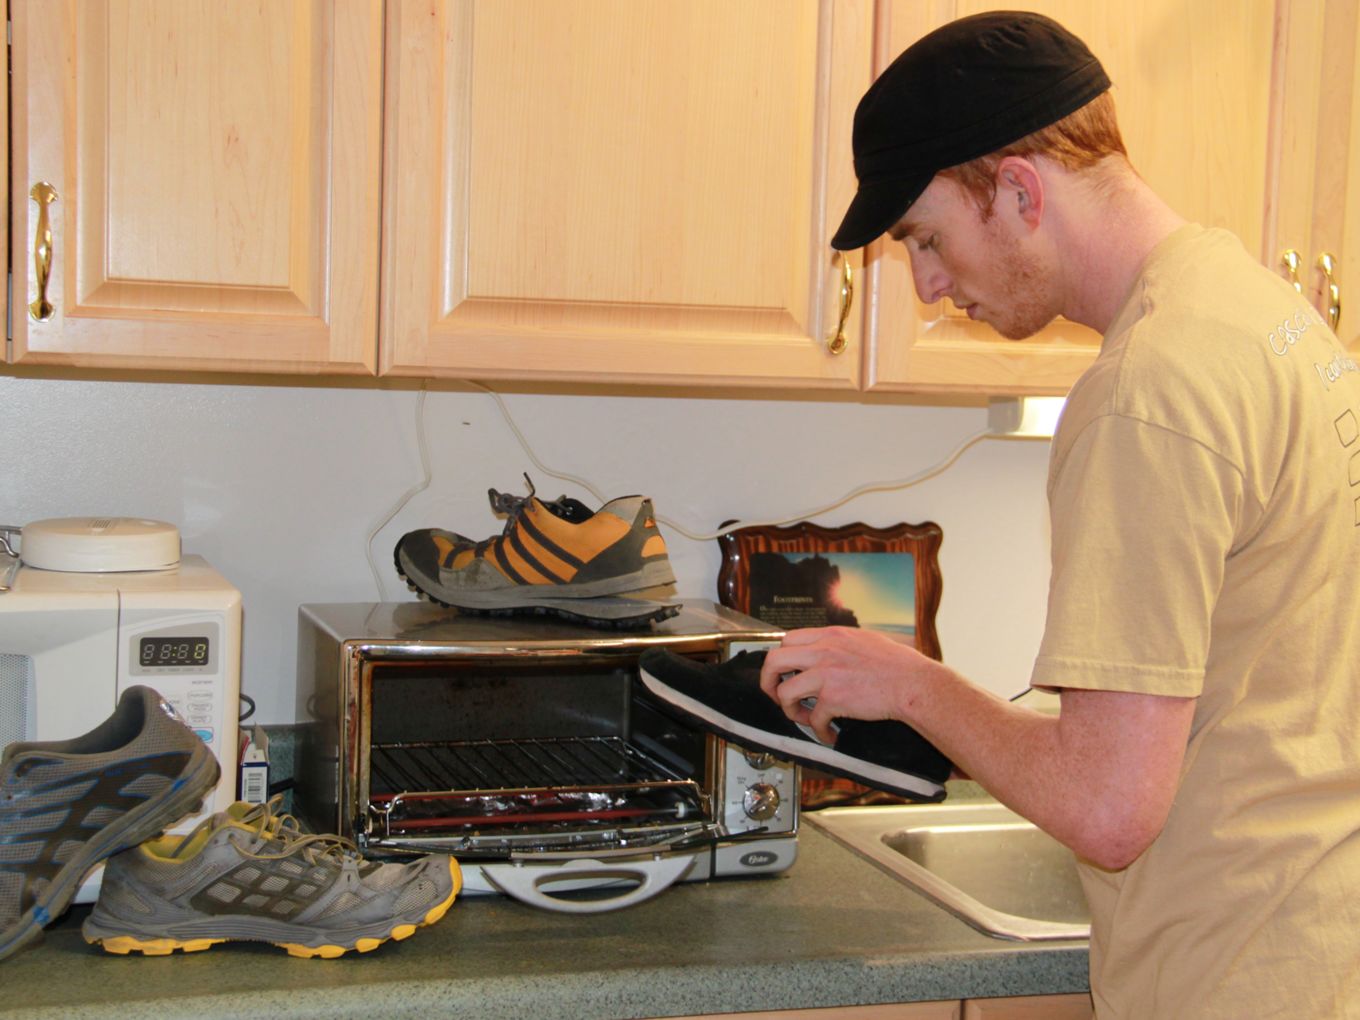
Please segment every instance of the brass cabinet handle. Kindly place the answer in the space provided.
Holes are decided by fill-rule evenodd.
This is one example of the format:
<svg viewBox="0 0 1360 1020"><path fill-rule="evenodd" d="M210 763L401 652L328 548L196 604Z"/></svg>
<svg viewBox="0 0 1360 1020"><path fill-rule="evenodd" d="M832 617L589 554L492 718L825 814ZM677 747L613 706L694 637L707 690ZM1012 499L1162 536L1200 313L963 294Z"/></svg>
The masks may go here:
<svg viewBox="0 0 1360 1020"><path fill-rule="evenodd" d="M1322 252L1318 257L1316 264L1317 268L1322 272L1325 282L1325 291L1327 302L1326 312L1328 323L1334 332L1338 327L1341 311L1340 286L1336 279L1335 274L1337 262L1335 256L1329 252Z"/></svg>
<svg viewBox="0 0 1360 1020"><path fill-rule="evenodd" d="M848 257L841 255L843 273L840 290L840 305L838 322L835 332L826 342L826 350L833 355L839 355L846 349L847 343L845 328L853 300L854 292L852 272Z"/></svg>
<svg viewBox="0 0 1360 1020"><path fill-rule="evenodd" d="M1287 249L1281 253L1280 262L1281 268L1284 269L1286 278L1299 294L1303 294L1303 287L1298 275L1298 271L1302 264L1302 257L1298 251L1293 249Z"/></svg>
<svg viewBox="0 0 1360 1020"><path fill-rule="evenodd" d="M55 188L47 182L37 182L30 191L30 198L38 204L38 221L35 233L34 252L34 262L37 286L37 297L29 306L30 316L36 321L49 321L55 313L55 307L46 299L52 261L52 234L49 217L49 206L58 197Z"/></svg>

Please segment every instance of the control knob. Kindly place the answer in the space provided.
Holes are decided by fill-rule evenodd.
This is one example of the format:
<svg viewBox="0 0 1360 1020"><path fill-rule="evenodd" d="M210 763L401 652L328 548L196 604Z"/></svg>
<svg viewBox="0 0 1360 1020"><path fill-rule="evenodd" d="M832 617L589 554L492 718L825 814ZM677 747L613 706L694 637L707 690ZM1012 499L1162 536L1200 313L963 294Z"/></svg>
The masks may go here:
<svg viewBox="0 0 1360 1020"><path fill-rule="evenodd" d="M742 802L743 810L747 816L757 821L767 821L776 814L781 804L781 796L779 791L774 785L762 782L754 784L744 792Z"/></svg>
<svg viewBox="0 0 1360 1020"><path fill-rule="evenodd" d="M771 768L776 762L774 755L764 752L756 752L743 749L742 753L745 759L750 766L758 770L765 770Z"/></svg>

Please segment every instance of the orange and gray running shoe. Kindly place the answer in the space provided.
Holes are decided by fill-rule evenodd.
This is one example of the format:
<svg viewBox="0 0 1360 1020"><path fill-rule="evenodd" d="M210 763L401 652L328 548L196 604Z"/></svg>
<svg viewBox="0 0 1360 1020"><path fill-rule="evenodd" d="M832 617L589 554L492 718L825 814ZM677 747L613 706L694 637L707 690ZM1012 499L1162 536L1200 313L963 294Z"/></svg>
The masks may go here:
<svg viewBox="0 0 1360 1020"><path fill-rule="evenodd" d="M502 535L476 542L442 529L423 529L406 533L396 545L394 557L397 571L413 589L432 602L470 612L496 614L553 614L597 625L632 627L676 615L678 604L646 598L639 594L674 583L674 576L650 499L635 495L610 500L596 512L567 496L548 503L537 499L530 482L530 496L520 497L489 490L492 509L508 517Z"/></svg>

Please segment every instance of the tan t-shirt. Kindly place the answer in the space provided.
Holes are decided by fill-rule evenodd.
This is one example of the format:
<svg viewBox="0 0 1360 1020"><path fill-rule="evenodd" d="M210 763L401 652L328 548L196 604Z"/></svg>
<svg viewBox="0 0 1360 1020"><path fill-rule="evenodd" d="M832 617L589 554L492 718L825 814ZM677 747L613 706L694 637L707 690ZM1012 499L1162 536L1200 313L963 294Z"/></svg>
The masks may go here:
<svg viewBox="0 0 1360 1020"><path fill-rule="evenodd" d="M1136 692L1198 698L1180 786L1164 830L1145 853L1121 873L1082 867L1093 916L1091 980L1100 1020L1360 1016L1360 368L1307 303L1224 232L1187 225L1156 248L1103 343L1101 355L1072 391L1054 440L1049 476L1053 561L1047 627L1032 678L1036 686Z"/></svg>

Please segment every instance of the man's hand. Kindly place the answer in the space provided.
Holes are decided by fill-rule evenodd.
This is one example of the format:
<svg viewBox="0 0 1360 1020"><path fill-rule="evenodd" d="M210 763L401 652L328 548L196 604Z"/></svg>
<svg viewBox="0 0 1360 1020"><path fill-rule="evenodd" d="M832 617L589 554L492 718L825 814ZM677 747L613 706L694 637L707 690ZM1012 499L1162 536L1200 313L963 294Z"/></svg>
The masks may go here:
<svg viewBox="0 0 1360 1020"><path fill-rule="evenodd" d="M921 680L944 667L891 636L870 630L835 627L793 630L786 635L781 646L767 653L760 680L763 691L779 703L790 720L811 727L821 741L835 742L831 722L837 717L870 720L891 719L906 720L908 707L919 690Z"/></svg>

